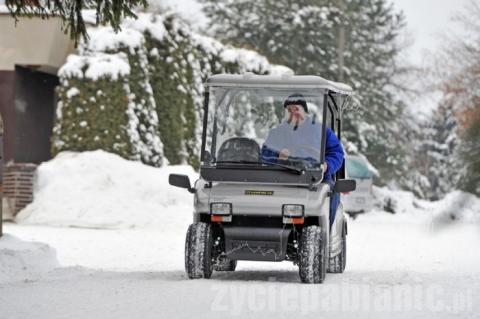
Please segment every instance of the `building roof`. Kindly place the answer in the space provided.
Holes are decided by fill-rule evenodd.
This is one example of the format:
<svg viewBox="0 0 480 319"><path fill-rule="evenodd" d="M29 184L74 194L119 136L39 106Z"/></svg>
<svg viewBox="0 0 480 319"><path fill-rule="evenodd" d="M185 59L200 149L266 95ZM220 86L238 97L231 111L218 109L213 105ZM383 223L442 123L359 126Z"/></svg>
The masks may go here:
<svg viewBox="0 0 480 319"><path fill-rule="evenodd" d="M353 89L348 85L341 83L330 81L318 76L306 75L293 75L289 74L279 75L256 75L252 73L248 73L244 74L219 74L210 76L206 82L207 86L243 87L258 87L281 88L294 88L299 89L303 88L308 89L312 88L329 90L338 93L348 95L353 94Z"/></svg>

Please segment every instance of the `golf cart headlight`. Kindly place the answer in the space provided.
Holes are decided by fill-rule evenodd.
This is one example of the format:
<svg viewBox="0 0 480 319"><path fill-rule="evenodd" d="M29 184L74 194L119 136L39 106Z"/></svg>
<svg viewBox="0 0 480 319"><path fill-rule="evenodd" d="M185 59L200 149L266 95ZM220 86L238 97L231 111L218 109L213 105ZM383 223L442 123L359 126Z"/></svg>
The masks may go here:
<svg viewBox="0 0 480 319"><path fill-rule="evenodd" d="M214 215L231 215L232 213L232 204L230 203L211 203L211 214Z"/></svg>
<svg viewBox="0 0 480 319"><path fill-rule="evenodd" d="M304 205L294 204L284 204L282 208L282 210L283 216L290 217L302 217L304 214Z"/></svg>

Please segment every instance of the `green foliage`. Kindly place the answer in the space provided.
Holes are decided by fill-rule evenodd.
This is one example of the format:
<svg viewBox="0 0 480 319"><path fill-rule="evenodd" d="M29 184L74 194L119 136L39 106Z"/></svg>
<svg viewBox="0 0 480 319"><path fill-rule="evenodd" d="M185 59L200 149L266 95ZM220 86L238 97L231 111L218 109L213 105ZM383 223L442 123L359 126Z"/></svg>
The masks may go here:
<svg viewBox="0 0 480 319"><path fill-rule="evenodd" d="M29 17L34 15L39 16L45 19L55 16L59 16L62 20L65 28L65 32L69 32L71 38L77 43L81 36L86 40L88 38L84 19L82 14L82 10L87 9L94 9L96 13L96 23L102 25L109 24L117 32L120 28L120 24L123 17L136 17L133 9L140 6L147 7L148 2L145 0L87 0L65 1L61 0L35 1L15 0L7 0L4 2L14 18L25 15Z"/></svg>
<svg viewBox="0 0 480 319"><path fill-rule="evenodd" d="M53 154L66 150L71 151L86 151L99 149L118 154L125 158L132 158L133 146L130 142L128 128L129 119L126 112L119 112L119 110L126 110L129 104L127 93L123 88L127 78L121 77L115 82L108 78L104 78L94 81L72 78L63 80L57 91L60 101L57 107L57 119L54 129L52 148ZM72 96L71 90L77 89L78 94Z"/></svg>
<svg viewBox="0 0 480 319"><path fill-rule="evenodd" d="M139 158L143 163L155 166L161 166L163 154L158 125L158 118L155 101L151 91L150 78L148 71L148 62L144 46L133 50L124 46L118 51L123 52L127 55L131 71L128 77L128 82L130 105L133 109L137 123L134 123L136 132L135 137L138 141L134 146L136 153L139 154Z"/></svg>
<svg viewBox="0 0 480 319"><path fill-rule="evenodd" d="M459 148L460 162L464 164L461 170L461 177L458 185L460 189L480 196L480 148L479 144L480 138L480 107L477 106L475 109L468 110L465 112L469 117L464 130L460 136L461 138L461 143Z"/></svg>
<svg viewBox="0 0 480 319"><path fill-rule="evenodd" d="M193 84L193 73L191 65L188 61L187 55L191 50L189 39L183 33L177 33L173 27L174 21L172 16L164 22L168 34L160 41L147 32L146 37L146 48L149 53L148 57L151 83L159 121L159 129L164 149L164 153L170 164L181 164L185 161L198 168L198 153L196 147L195 127L196 123L194 104L191 93Z"/></svg>

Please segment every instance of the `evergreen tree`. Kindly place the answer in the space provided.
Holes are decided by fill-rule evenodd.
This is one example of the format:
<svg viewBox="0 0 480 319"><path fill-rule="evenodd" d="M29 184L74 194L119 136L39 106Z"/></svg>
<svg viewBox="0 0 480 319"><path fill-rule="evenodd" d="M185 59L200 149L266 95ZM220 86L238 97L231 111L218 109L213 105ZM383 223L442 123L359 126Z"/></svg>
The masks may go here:
<svg viewBox="0 0 480 319"><path fill-rule="evenodd" d="M333 80L349 83L358 93L354 101L356 106L344 114L345 137L357 145L359 152L364 153L379 171L383 182L403 177L409 166L404 162L408 152L408 136L410 129L404 110L406 105L397 99L394 92L398 89L395 84L394 79L399 70L395 60L400 50L396 41L397 36L404 26L403 15L394 11L393 7L384 0L303 0L299 1L283 0L265 0L261 1L245 0L203 0L205 4L205 12L211 19L216 35L226 41L235 45L253 49L268 57L270 61L290 67L298 74L315 74Z"/></svg>
<svg viewBox="0 0 480 319"><path fill-rule="evenodd" d="M58 17L62 19L65 28L65 32L69 32L71 38L77 42L81 36L87 40L87 32L82 10L87 9L93 9L96 13L96 22L101 25L108 24L116 31L120 30L120 24L123 17L137 17L132 10L139 6L147 7L147 0L77 0L73 1L55 0L42 1L38 0L6 0L5 3L12 16L16 19L20 16L32 16L37 15L43 18Z"/></svg>
<svg viewBox="0 0 480 319"><path fill-rule="evenodd" d="M478 2L471 1L461 12L457 13L456 20L463 29L461 34L452 34L445 47L439 60L440 67L437 76L441 82L439 86L443 94L441 103L451 105L458 123L457 156L452 164L457 174L457 187L465 191L480 195L480 150L479 146L480 134L480 47L480 6Z"/></svg>
<svg viewBox="0 0 480 319"><path fill-rule="evenodd" d="M459 160L457 154L458 149L457 122L455 111L452 104L441 104L436 111L432 113L429 119L421 124L421 135L418 140L420 140L415 150L415 162L414 172L426 177L427 181L413 179L412 182L418 184L412 188L419 197L435 200L441 199L447 193L455 189L459 179Z"/></svg>
<svg viewBox="0 0 480 319"><path fill-rule="evenodd" d="M468 109L462 114L464 127L461 136L461 143L459 148L460 162L462 164L460 171L460 177L458 181L458 185L460 189L473 193L480 197L480 115L480 100L477 100L477 106L473 109ZM454 163L457 165L460 163Z"/></svg>

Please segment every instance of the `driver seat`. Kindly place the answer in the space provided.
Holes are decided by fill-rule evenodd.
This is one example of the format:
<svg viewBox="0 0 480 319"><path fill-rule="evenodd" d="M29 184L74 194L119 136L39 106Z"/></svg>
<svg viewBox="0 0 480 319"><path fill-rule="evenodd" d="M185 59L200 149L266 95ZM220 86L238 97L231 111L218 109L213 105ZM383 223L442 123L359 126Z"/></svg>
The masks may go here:
<svg viewBox="0 0 480 319"><path fill-rule="evenodd" d="M218 151L217 161L239 161L256 162L260 162L260 148L258 143L254 140L249 138L241 137L235 137L227 140L222 144Z"/></svg>

